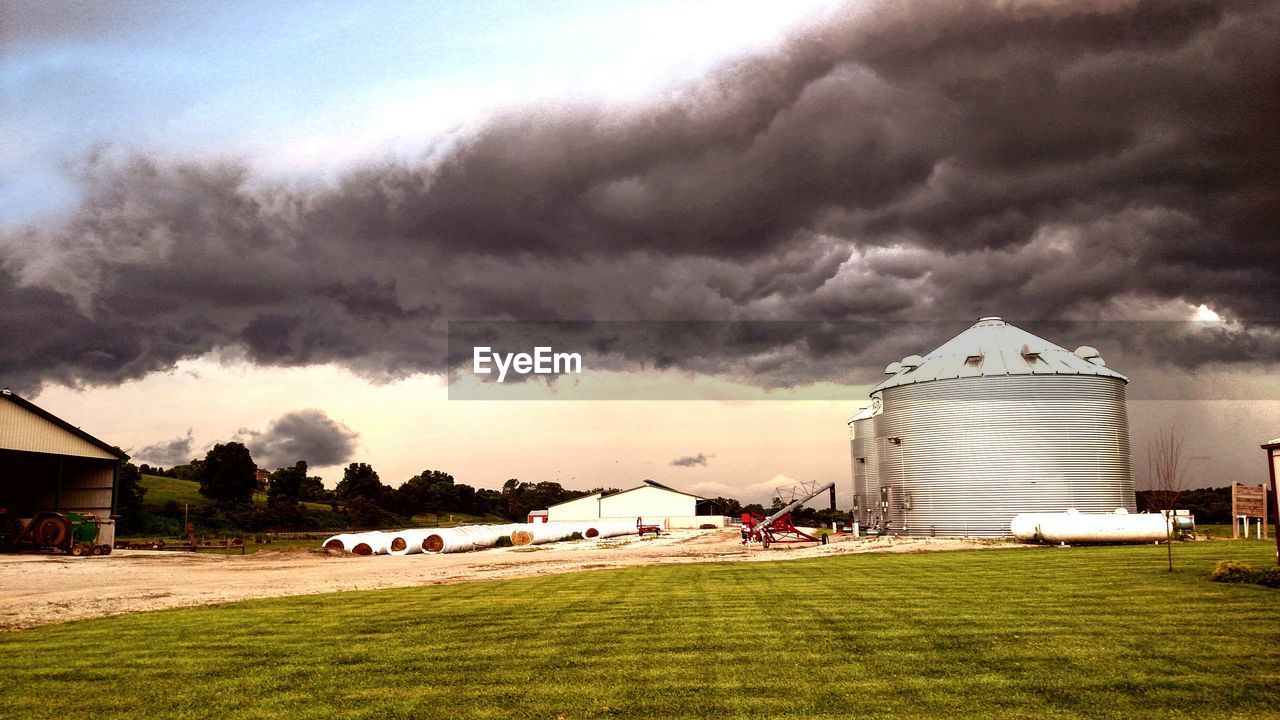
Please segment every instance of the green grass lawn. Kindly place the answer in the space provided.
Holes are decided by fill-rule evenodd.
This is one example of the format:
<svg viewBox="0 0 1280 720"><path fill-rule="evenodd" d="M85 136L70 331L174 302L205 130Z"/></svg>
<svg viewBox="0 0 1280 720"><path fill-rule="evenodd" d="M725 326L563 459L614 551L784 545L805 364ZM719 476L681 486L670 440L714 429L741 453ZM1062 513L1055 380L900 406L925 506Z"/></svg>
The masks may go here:
<svg viewBox="0 0 1280 720"><path fill-rule="evenodd" d="M0 714L12 717L355 718L680 718L695 717L860 718L1274 718L1280 715L1280 590L1211 583L1207 576L1218 558L1262 564L1273 561L1274 545L1251 541L1183 544L1175 548L1176 573L1165 572L1163 547L1038 548L901 555L860 555L779 563L726 563L597 571L517 580L275 599L84 621L0 635Z"/></svg>

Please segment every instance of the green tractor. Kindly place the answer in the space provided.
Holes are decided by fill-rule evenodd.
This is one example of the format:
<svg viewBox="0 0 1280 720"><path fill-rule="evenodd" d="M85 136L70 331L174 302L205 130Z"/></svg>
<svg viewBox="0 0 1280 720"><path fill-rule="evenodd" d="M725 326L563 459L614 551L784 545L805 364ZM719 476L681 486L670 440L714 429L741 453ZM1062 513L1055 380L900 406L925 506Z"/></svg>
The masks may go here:
<svg viewBox="0 0 1280 720"><path fill-rule="evenodd" d="M43 550L58 550L73 556L94 556L110 554L111 545L98 543L101 521L97 516L85 513L44 511L39 513L17 532L12 544L18 549Z"/></svg>

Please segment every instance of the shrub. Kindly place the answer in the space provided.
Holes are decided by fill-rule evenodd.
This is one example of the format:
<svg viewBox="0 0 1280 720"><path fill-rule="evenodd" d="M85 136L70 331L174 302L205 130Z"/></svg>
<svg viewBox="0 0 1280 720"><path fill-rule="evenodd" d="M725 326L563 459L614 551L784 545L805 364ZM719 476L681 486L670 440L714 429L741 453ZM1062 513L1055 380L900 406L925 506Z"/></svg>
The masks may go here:
<svg viewBox="0 0 1280 720"><path fill-rule="evenodd" d="M509 535L503 535L498 537L496 541L494 546L499 548L504 547L512 547L512 543Z"/></svg>
<svg viewBox="0 0 1280 720"><path fill-rule="evenodd" d="M1255 577L1258 573L1246 564L1228 560L1218 562L1212 574L1212 580L1216 582L1233 583L1244 583L1255 582Z"/></svg>
<svg viewBox="0 0 1280 720"><path fill-rule="evenodd" d="M1250 583L1257 584L1270 588L1280 588L1280 567L1274 567L1260 570L1256 570L1245 564L1232 561L1219 561L1212 575L1212 580L1216 582L1239 583Z"/></svg>
<svg viewBox="0 0 1280 720"><path fill-rule="evenodd" d="M579 540L583 540L584 536L579 532L574 532L569 536L568 540L572 541Z"/></svg>
<svg viewBox="0 0 1280 720"><path fill-rule="evenodd" d="M1280 588L1280 567L1274 567L1258 572L1255 582L1269 588Z"/></svg>

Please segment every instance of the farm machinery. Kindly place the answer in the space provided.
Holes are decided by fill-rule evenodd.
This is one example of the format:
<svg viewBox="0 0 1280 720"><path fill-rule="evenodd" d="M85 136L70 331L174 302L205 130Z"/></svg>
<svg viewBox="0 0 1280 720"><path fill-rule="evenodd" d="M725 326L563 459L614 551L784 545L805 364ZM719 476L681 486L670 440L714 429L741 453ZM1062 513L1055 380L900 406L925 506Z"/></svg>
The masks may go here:
<svg viewBox="0 0 1280 720"><path fill-rule="evenodd" d="M797 528L792 521L791 513L813 498L825 492L829 492L832 515L836 509L835 483L827 483L820 486L815 483L800 483L789 488L777 490L779 499L785 506L768 517L749 512L741 514L743 540L761 542L764 549L775 543L819 542L825 545L829 541L826 534L816 537Z"/></svg>
<svg viewBox="0 0 1280 720"><path fill-rule="evenodd" d="M9 541L13 548L21 550L58 550L73 556L92 556L105 555L111 552L111 545L98 542L104 519L89 513L41 511L24 524L20 520L13 524L13 532Z"/></svg>

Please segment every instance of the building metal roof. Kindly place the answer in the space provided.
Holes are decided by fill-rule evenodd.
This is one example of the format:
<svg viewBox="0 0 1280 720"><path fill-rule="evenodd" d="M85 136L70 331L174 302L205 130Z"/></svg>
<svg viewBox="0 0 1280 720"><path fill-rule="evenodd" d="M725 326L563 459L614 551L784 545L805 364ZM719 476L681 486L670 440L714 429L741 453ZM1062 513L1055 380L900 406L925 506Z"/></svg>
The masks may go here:
<svg viewBox="0 0 1280 720"><path fill-rule="evenodd" d="M974 377L1025 375L1091 375L1117 378L1127 383L1128 377L1106 367L1104 361L1094 348L1083 346L1073 352L1010 324L998 317L986 317L923 357L912 355L888 366L885 373L891 375L869 392L873 395L888 388L930 381Z"/></svg>
<svg viewBox="0 0 1280 720"><path fill-rule="evenodd" d="M573 498L557 503L549 505L547 509L557 507L586 499L596 498L597 499L601 497L601 493L589 493L577 496Z"/></svg>
<svg viewBox="0 0 1280 720"><path fill-rule="evenodd" d="M117 447L111 445L101 440L19 396L7 387L0 391L0 399L6 400L29 412L50 422L77 437L118 458L122 462L128 460L129 456Z"/></svg>
<svg viewBox="0 0 1280 720"><path fill-rule="evenodd" d="M652 480L646 479L642 485L624 490L604 496L608 498L616 497L624 494L647 488L654 488L673 493L687 496L700 500L707 499L699 496L681 491L675 489Z"/></svg>

